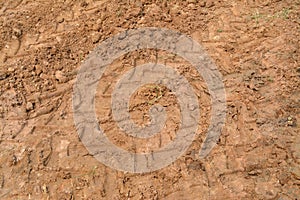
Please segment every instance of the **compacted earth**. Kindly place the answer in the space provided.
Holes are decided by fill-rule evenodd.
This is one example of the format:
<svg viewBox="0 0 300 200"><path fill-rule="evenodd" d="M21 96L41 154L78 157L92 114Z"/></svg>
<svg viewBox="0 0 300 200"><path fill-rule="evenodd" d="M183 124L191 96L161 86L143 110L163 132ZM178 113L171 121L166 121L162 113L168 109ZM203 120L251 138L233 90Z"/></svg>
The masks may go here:
<svg viewBox="0 0 300 200"><path fill-rule="evenodd" d="M53 1L39 0L0 0L0 199L158 199L200 200L243 199L261 199L294 200L300 199L300 21L300 0L227 0L223 1L205 0L158 0L154 1L142 0L138 1L130 0L57 0ZM218 68L223 77L227 100L226 122L217 144L206 158L199 158L199 151L204 139L209 125L212 105L209 91L203 79L191 65L180 57L167 52L148 49L131 52L117 59L109 66L100 80L95 101L95 107L100 126L114 144L128 151L141 152L158 149L173 140L180 125L180 110L174 94L163 85L146 85L138 89L130 98L130 115L137 124L142 125L150 121L148 111L152 105L159 104L167 108L168 119L162 132L148 140L130 137L119 130L111 115L111 95L118 80L129 70L142 63L157 62L171 66L187 79L193 87L198 98L200 110L199 126L194 141L186 152L173 163L166 167L156 171L141 174L118 171L102 164L89 153L79 138L74 123L72 103L72 93L78 70L86 58L101 42L123 31L142 27L166 28L186 34L203 46Z"/></svg>

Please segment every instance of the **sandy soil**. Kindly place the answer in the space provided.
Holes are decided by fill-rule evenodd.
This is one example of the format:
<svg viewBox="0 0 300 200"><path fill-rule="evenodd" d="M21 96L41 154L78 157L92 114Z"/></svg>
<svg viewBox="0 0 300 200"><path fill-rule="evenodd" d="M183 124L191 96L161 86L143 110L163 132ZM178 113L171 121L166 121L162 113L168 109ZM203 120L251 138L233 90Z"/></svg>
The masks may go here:
<svg viewBox="0 0 300 200"><path fill-rule="evenodd" d="M300 0L246 0L240 1L186 0L182 1L166 0L149 1L63 0L51 1L35 0L0 0L0 199L201 199L268 199L293 200L300 199L300 71ZM81 142L76 131L73 119L72 100L72 89L77 72L87 55L104 40L127 29L140 27L164 27L187 34L202 45L215 62L223 76L227 98L227 114L226 123L218 144L206 159L199 159L198 153L206 133L211 109L210 98L205 82L187 62L175 56L166 53L149 50L133 52L115 61L105 73L99 84L96 102L100 102L96 107L100 125L115 144L129 151L143 152L157 149L171 141L175 137L179 122L179 110L175 99L171 92L164 87L150 85L140 88L131 99L131 116L136 123L143 124L149 121L148 110L154 102L167 107L168 119L166 127L160 135L149 140L136 139L130 138L119 131L110 114L110 97L117 80L127 71L135 66L158 58L158 62L170 64L189 80L198 93L201 117L196 138L186 153L170 166L154 172L141 174L126 173L114 170L100 163L89 153Z"/></svg>

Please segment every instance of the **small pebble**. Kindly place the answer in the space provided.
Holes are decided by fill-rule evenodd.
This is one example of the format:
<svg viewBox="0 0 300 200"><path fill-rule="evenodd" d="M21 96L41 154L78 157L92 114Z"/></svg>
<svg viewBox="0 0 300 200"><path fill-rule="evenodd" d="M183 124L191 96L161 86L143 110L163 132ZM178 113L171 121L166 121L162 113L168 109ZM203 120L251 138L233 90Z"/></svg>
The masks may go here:
<svg viewBox="0 0 300 200"><path fill-rule="evenodd" d="M197 0L187 0L188 3L197 3Z"/></svg>
<svg viewBox="0 0 300 200"><path fill-rule="evenodd" d="M9 72L14 72L14 68L10 67L8 69Z"/></svg>
<svg viewBox="0 0 300 200"><path fill-rule="evenodd" d="M33 110L33 108L34 108L32 103L31 102L27 102L26 106L26 110L29 111Z"/></svg>

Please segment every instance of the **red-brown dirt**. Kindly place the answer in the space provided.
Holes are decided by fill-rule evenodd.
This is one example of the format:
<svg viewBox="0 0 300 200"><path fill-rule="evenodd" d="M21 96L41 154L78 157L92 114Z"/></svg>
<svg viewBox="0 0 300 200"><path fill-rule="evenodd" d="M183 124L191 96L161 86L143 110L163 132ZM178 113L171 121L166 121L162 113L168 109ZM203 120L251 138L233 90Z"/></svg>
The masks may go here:
<svg viewBox="0 0 300 200"><path fill-rule="evenodd" d="M300 199L300 116L300 1L276 0L245 0L241 1L187 0L182 1L168 0L147 1L67 0L48 1L16 0L0 0L0 199L187 199L217 200L222 199L264 199L293 200ZM149 122L148 110L153 103L159 103L167 108L168 120L165 128L160 134L147 141L131 138L119 131L110 114L110 97L117 80L127 71L140 64L155 61L171 66L190 81L197 92L201 113L198 132L194 141L186 153L168 167L149 173L140 174L126 173L112 169L100 163L89 153L81 142L76 131L73 119L72 100L72 89L78 70L88 54L104 40L125 30L140 27L159 27L172 29L190 36L202 45L215 62L223 76L227 98L227 116L220 140L208 157L199 160L198 154L207 130L211 108L210 97L206 84L191 65L180 58L165 52L148 50L132 52L115 61L106 71L99 84L96 101L96 109L100 125L115 144L129 151L143 152L156 149L168 143L175 137L179 122L179 110L173 93L163 86L148 85L139 89L132 97L130 103L131 116L138 125Z"/></svg>

